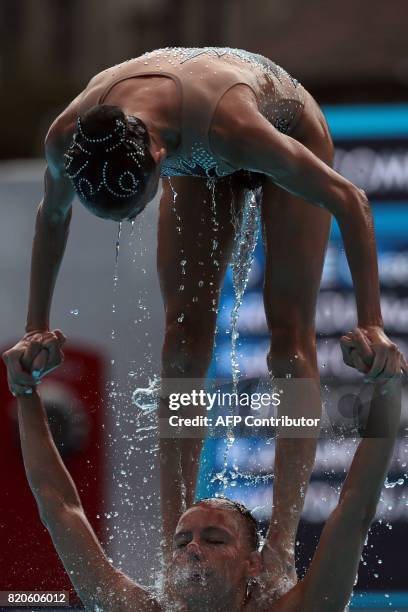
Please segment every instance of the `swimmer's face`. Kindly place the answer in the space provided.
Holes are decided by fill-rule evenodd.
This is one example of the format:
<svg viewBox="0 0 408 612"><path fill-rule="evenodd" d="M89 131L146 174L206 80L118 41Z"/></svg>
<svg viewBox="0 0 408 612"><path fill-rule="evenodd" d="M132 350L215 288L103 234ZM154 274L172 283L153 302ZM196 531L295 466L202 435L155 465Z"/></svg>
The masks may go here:
<svg viewBox="0 0 408 612"><path fill-rule="evenodd" d="M232 511L202 504L189 509L181 517L175 532L173 549L172 580L178 599L193 609L198 610L207 607L234 602L238 591L245 591L249 579L259 574L261 569L260 553L252 551L245 535L245 528L239 515Z"/></svg>

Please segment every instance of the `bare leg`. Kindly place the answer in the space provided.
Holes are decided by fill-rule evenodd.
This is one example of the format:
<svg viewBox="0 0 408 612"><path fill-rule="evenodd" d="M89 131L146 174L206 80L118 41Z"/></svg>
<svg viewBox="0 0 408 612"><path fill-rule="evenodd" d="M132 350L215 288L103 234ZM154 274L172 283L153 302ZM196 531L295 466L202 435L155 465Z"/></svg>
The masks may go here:
<svg viewBox="0 0 408 612"><path fill-rule="evenodd" d="M158 269L165 308L166 325L162 356L162 400L160 404L160 416L164 423L170 414L166 397L165 381L171 379L203 379L206 375L212 355L219 295L233 243L234 229L231 220L232 180L218 180L215 189L216 211L214 216L211 191L204 180L190 177L172 178L171 184L178 195L174 203L170 184L166 181L160 208L158 260ZM170 551L174 531L183 509L193 503L202 440L190 438L174 439L160 437L161 494L164 552ZM239 207L240 194L234 190L234 200ZM187 407L188 416L191 416L191 407Z"/></svg>
<svg viewBox="0 0 408 612"><path fill-rule="evenodd" d="M326 246L329 234L331 218L327 211L314 207L267 181L264 186L262 213L266 260L264 295L265 309L272 339L268 362L269 370L274 377L308 379L303 381L302 410L304 415L319 419L321 412L314 320L316 301L320 283ZM314 464L318 431L312 432L308 429L308 438L278 437L276 446L273 511L264 554L264 559L276 582L276 589L282 593L287 590L296 576L294 565L294 543L307 489ZM311 134L310 139L298 138L326 163L332 162L333 147L322 117L318 114L318 129L306 130L306 135Z"/></svg>

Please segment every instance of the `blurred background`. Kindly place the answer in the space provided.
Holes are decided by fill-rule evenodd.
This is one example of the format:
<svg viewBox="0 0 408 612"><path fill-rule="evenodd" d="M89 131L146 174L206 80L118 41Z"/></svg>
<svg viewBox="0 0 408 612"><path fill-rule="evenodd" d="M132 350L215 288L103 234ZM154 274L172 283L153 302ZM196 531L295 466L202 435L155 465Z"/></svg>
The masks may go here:
<svg viewBox="0 0 408 612"><path fill-rule="evenodd" d="M390 335L404 349L408 348L408 50L406 43L407 3L403 0L382 1L320 0L206 0L0 0L0 113L0 265L2 289L0 300L0 349L7 348L22 336L26 312L30 254L36 208L42 196L43 140L50 123L100 70L158 47L219 45L244 48L270 57L297 78L323 106L336 144L336 169L368 192L376 222L384 319ZM157 555L159 542L158 483L154 411L147 410L157 377L163 329L163 313L155 268L157 200L149 206L133 229L123 226L117 259L118 226L91 216L75 201L72 228L53 303L52 326L61 328L69 336L65 366L42 385L54 434L81 492L90 519L115 564L146 584L153 584L159 565ZM3 369L0 384L3 424L0 435L0 590L69 588L69 583L53 552L26 485L19 452L14 401L7 393ZM361 569L353 607L402 610L407 606L408 579L403 556L408 524L407 445L402 436ZM355 324L353 292L338 231L334 225L325 268L317 316L319 360L323 378L333 376L351 385L350 372L341 366L338 337ZM353 441L340 445L323 439L299 534L298 560L301 573L310 558L322 524L331 509L353 449ZM254 508L261 523L265 526L270 507L274 444L237 442L231 453L228 469L238 464L241 475L225 492ZM260 240L239 322L241 375L255 377L266 374L265 355L269 341L262 309L263 254ZM233 298L230 275L226 276L212 374L223 377L230 372L229 315ZM217 478L223 459L223 443L217 441L205 449L206 466L200 485L202 494L221 491ZM260 482L254 480L253 456L259 457L255 468L267 477ZM408 425L404 416L402 434Z"/></svg>
<svg viewBox="0 0 408 612"><path fill-rule="evenodd" d="M408 9L405 1L353 0L311 0L306 3L299 0L162 0L1 0L1 56L0 75L3 91L0 103L0 112L9 119L0 123L1 158L41 156L44 134L50 122L98 71L152 49L165 46L198 46L213 45L239 47L271 57L301 81L321 103L405 101L408 83L408 52L406 42L406 21Z"/></svg>

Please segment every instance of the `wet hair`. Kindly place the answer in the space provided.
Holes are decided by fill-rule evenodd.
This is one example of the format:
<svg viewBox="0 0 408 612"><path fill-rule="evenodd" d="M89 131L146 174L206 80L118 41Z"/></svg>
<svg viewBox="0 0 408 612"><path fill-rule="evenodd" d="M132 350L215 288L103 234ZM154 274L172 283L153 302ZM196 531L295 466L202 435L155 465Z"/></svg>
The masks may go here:
<svg viewBox="0 0 408 612"><path fill-rule="evenodd" d="M133 205L136 198L144 193L147 181L156 164L149 150L150 142L148 131L144 123L136 117L126 116L118 106L96 105L78 117L76 130L71 144L65 156L65 172L72 182L81 201L96 214L100 216L109 216L110 212L124 214Z"/></svg>
<svg viewBox="0 0 408 612"><path fill-rule="evenodd" d="M198 501L190 507L196 507L201 505L219 508L238 514L243 519L246 529L247 540L251 549L252 550L257 551L260 546L260 540L257 521L245 505L225 497L220 497L216 498L205 498Z"/></svg>

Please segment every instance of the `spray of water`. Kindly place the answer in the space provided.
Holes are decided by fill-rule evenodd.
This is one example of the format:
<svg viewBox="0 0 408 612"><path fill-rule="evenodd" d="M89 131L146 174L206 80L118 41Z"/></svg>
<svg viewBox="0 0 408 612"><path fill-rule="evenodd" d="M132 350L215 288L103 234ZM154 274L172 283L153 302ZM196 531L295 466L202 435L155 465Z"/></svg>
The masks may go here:
<svg viewBox="0 0 408 612"><path fill-rule="evenodd" d="M119 276L118 275L119 261L120 241L122 229L122 222L119 222L118 226L118 230L117 237L115 244L115 259L113 279L113 290L114 300L112 304L112 313L115 314L116 312L115 296L116 296L118 281ZM111 338L115 340L116 333L114 329L112 329Z"/></svg>
<svg viewBox="0 0 408 612"><path fill-rule="evenodd" d="M237 393L240 372L237 348L237 343L239 336L237 329L238 324L239 312L247 285L253 261L259 230L259 214L258 199L260 195L259 190L254 191L246 191L242 213L237 215L232 202L231 209L235 236L231 262L232 278L234 293L234 303L231 313L231 364L233 393ZM239 475L244 476L238 472L238 467L234 464L232 470L228 470L229 455L235 441L232 428L227 430L223 460L223 469L213 477L222 483L222 495L229 486L235 486Z"/></svg>
<svg viewBox="0 0 408 612"><path fill-rule="evenodd" d="M258 192L252 191L247 191L245 195L245 201L241 219L235 215L234 219L235 231L235 238L231 264L234 293L235 298L233 308L231 314L231 365L232 371L233 391L237 393L237 386L239 378L239 362L237 352L237 341L239 337L237 327L239 315L239 311L248 282L249 276L251 269L258 236L259 226L259 209L257 201Z"/></svg>

